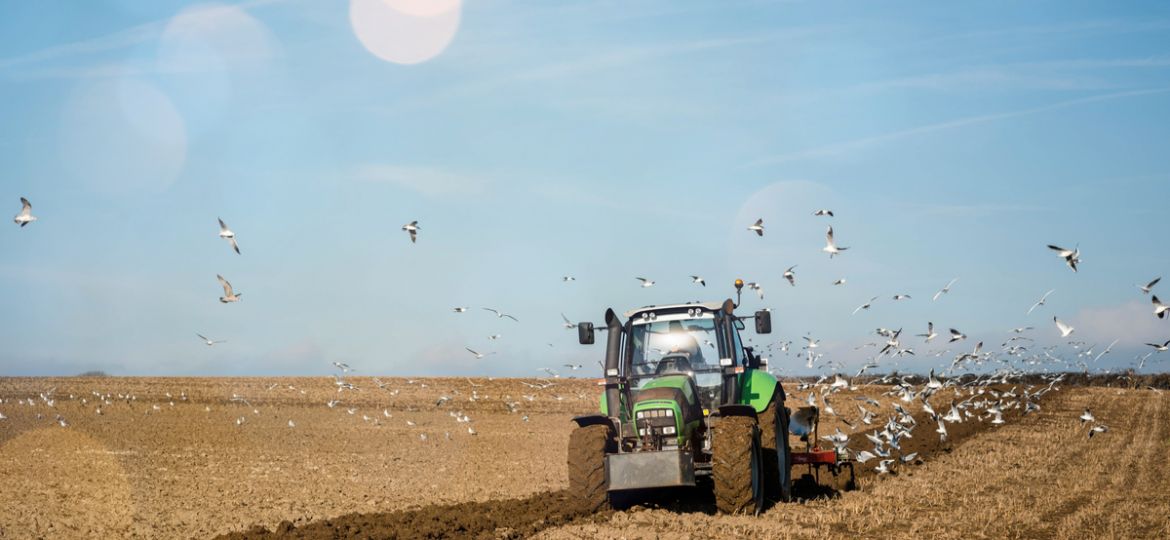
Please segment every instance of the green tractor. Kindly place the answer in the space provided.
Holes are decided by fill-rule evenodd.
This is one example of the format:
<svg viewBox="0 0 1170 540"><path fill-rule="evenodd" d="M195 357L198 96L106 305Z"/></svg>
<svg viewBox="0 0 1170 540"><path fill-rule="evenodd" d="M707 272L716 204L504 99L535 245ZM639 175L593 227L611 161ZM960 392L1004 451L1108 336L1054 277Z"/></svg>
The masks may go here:
<svg viewBox="0 0 1170 540"><path fill-rule="evenodd" d="M749 317L737 317L735 303L729 299L721 303L695 303L645 307L627 312L624 324L610 308L605 314L605 328L595 329L591 322L578 325L580 344L593 344L596 329L608 332L600 413L576 418L568 449L569 493L590 511L609 506L620 509L635 502L643 489L696 485L696 479L709 478L718 510L724 513L760 512L766 497L785 501L790 498L792 457L788 443L789 419L784 390L751 348L744 346L740 336L746 318L754 319L757 335L771 332L770 311L760 311ZM743 284L737 279L737 293Z"/></svg>

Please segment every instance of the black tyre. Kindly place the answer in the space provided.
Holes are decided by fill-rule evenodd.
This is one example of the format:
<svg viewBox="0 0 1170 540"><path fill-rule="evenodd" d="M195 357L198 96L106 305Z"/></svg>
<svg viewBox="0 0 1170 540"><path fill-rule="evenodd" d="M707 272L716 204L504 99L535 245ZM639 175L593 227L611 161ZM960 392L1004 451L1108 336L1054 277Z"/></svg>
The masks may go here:
<svg viewBox="0 0 1170 540"><path fill-rule="evenodd" d="M570 437L567 460L570 497L586 512L595 512L607 507L609 501L605 467L605 454L612 451L615 444L611 430L607 425L591 425L574 429Z"/></svg>
<svg viewBox="0 0 1170 540"><path fill-rule="evenodd" d="M762 457L765 493L768 498L784 502L790 501L792 493L791 462L791 451L788 438L789 420L788 409L773 400L759 416L758 424L761 434Z"/></svg>
<svg viewBox="0 0 1170 540"><path fill-rule="evenodd" d="M717 508L720 512L730 514L750 512L757 512L762 508L764 487L759 430L755 419L749 417L733 416L720 419L714 428L712 443L712 477Z"/></svg>

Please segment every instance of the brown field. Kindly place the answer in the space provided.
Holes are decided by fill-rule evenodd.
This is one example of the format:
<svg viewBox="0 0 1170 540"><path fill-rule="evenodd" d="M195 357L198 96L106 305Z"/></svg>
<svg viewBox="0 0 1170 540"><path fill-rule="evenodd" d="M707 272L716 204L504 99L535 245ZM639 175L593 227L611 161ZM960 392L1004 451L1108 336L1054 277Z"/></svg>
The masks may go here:
<svg viewBox="0 0 1170 540"><path fill-rule="evenodd" d="M1104 388L1064 388L1043 397L1040 412L1024 416L1011 410L1000 427L973 420L949 426L951 439L941 444L923 415L905 451L921 451L920 460L886 476L859 469L860 490L768 508L761 516L719 516L704 494L682 490L652 494L646 505L627 511L582 515L565 502L565 459L571 416L593 410L597 388L588 380L556 380L556 386L534 390L519 380L384 379L384 390L367 377L353 377L360 391L337 393L331 379L108 378L0 379L0 498L0 538L208 538L235 532L241 537L366 538L466 537L611 538L833 538L845 535L878 538L1170 538L1170 398L1166 392ZM853 397L864 394L890 405L883 388L870 386L835 394L834 407L852 421L856 416ZM1111 430L1090 440L1077 417L1086 406ZM930 400L942 413L953 395L948 388ZM94 392L115 394L99 416ZM860 429L850 438L852 448L866 448ZM37 395L55 387L52 406ZM843 423L826 418L822 435ZM464 424L451 416L460 410L471 419ZM808 391L789 395L794 403ZM237 393L249 403L230 400Z"/></svg>

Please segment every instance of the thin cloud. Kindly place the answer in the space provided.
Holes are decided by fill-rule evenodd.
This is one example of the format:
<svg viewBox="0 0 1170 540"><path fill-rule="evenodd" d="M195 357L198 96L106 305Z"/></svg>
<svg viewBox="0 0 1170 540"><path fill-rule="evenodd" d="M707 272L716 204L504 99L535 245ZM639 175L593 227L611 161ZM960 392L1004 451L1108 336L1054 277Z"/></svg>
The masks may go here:
<svg viewBox="0 0 1170 540"><path fill-rule="evenodd" d="M388 184L432 197L454 195L479 195L486 191L489 182L484 177L464 174L429 166L404 166L384 164L366 164L357 169L356 176L360 181Z"/></svg>
<svg viewBox="0 0 1170 540"><path fill-rule="evenodd" d="M770 165L816 158L835 156L909 137L1012 118L1025 116L1097 102L1170 92L1170 87L1155 88L1117 92L1063 101L1047 105L1026 109L966 117L948 121L889 132L884 134L831 144L759 159L749 164L751 166Z"/></svg>

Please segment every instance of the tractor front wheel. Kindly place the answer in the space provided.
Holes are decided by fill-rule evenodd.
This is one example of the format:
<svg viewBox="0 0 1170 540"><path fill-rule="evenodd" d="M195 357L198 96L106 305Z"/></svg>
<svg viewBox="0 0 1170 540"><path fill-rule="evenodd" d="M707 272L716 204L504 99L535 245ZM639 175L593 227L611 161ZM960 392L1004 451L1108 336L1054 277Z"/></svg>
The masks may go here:
<svg viewBox="0 0 1170 540"><path fill-rule="evenodd" d="M570 437L567 462L570 495L586 512L596 512L608 504L608 487L605 468L605 455L613 449L615 442L610 428L605 425L590 425L574 429Z"/></svg>
<svg viewBox="0 0 1170 540"><path fill-rule="evenodd" d="M751 511L756 513L762 508L763 498L763 475L761 457L760 435L755 419L744 416L733 416L720 419L714 427L712 442L712 476L717 509L722 513L733 514Z"/></svg>

